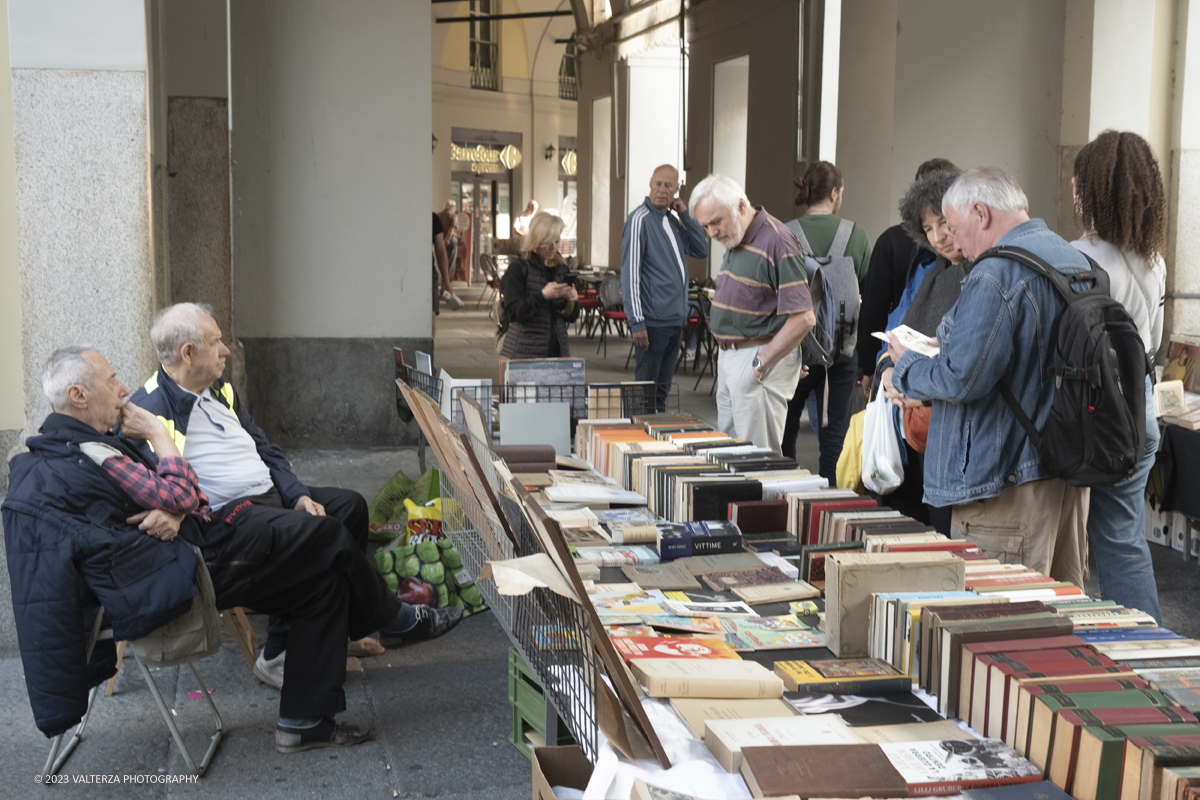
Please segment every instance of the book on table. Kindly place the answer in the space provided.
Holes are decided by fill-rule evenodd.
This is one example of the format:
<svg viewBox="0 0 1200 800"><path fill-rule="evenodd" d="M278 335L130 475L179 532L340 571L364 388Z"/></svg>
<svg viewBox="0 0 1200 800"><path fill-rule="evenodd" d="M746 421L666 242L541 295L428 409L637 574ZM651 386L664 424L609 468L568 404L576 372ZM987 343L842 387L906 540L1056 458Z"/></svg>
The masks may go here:
<svg viewBox="0 0 1200 800"><path fill-rule="evenodd" d="M672 707L696 737L703 739L705 735L705 720L758 719L776 717L793 717L798 714L789 704L778 698L721 699L682 697L672 697L669 701Z"/></svg>
<svg viewBox="0 0 1200 800"><path fill-rule="evenodd" d="M1063 683L1066 693L1070 693L1070 686L1077 681L1090 680L1135 678L1134 672L1120 666L1110 667L1080 667L1068 665L1036 672L1020 673L1010 676L1010 716L1005 730L1011 738L1009 743L1022 752L1028 753L1034 696L1020 693L1023 687L1043 683ZM1012 714L1014 705L1017 713Z"/></svg>
<svg viewBox="0 0 1200 800"><path fill-rule="evenodd" d="M624 637L614 642L614 646L628 665L632 660L663 659L739 659L740 657L723 639L713 638L644 637Z"/></svg>
<svg viewBox="0 0 1200 800"><path fill-rule="evenodd" d="M1050 745L1053 740L1057 718L1056 712L1060 710L1127 708L1134 707L1170 707L1170 701L1158 691L1146 689L1133 689L1120 691L1085 693L1075 693L1060 695L1042 695L1034 697L1030 724L1028 758L1041 768L1045 768L1051 755Z"/></svg>
<svg viewBox="0 0 1200 800"><path fill-rule="evenodd" d="M955 740L887 743L882 744L744 747L741 772L754 797L775 797L788 794L800 794L807 797L900 797L957 793L965 789L1041 781L1041 774L1037 768L998 740Z"/></svg>
<svg viewBox="0 0 1200 800"><path fill-rule="evenodd" d="M782 680L761 664L750 661L723 659L652 659L636 658L629 664L632 671L651 697L689 697L726 699L749 698L782 698L784 688Z"/></svg>
<svg viewBox="0 0 1200 800"><path fill-rule="evenodd" d="M718 762L728 772L739 772L742 762L742 752L745 747L774 747L796 745L860 744L864 741L855 732L832 715L776 717L758 719L710 720L705 721L704 742Z"/></svg>
<svg viewBox="0 0 1200 800"><path fill-rule="evenodd" d="M789 691L806 693L821 692L835 694L876 695L906 692L911 689L911 680L890 664L878 659L866 658L860 659L811 660L805 661L776 661L773 672L781 677Z"/></svg>
<svg viewBox="0 0 1200 800"><path fill-rule="evenodd" d="M1025 650L1020 652L997 652L976 657L976 668L972 690L972 704L968 723L987 736L1004 739L1007 714L1009 680L1012 675L1061 668L1097 668L1117 666L1112 660L1098 654L1085 647Z"/></svg>

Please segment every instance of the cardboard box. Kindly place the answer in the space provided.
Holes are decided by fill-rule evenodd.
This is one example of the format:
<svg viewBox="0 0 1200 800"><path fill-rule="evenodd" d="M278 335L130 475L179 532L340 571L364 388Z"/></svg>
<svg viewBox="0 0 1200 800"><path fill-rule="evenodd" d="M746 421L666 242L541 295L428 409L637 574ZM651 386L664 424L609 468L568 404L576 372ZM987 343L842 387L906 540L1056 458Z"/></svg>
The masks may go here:
<svg viewBox="0 0 1200 800"><path fill-rule="evenodd" d="M593 769L578 745L566 746L533 748L532 765L532 800L556 800L556 796L552 790L552 786L565 786L581 790L586 789Z"/></svg>
<svg viewBox="0 0 1200 800"><path fill-rule="evenodd" d="M946 592L963 591L965 583L965 561L948 552L918 552L914 553L831 553L826 560L826 622L825 629L827 646L838 658L868 657L868 623L873 592Z"/></svg>

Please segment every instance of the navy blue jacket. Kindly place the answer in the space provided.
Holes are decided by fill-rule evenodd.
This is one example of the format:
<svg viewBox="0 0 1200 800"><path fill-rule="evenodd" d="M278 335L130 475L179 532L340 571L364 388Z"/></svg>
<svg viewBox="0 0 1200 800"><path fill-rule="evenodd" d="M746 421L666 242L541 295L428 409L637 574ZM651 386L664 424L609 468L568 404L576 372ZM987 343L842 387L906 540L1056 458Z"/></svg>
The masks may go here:
<svg viewBox="0 0 1200 800"><path fill-rule="evenodd" d="M222 378L218 378L207 391L232 410L255 443L258 454L268 468L273 482L286 508L292 508L301 497L310 495L309 489L293 474L290 465L279 446L269 440L242 403L232 385ZM196 399L193 394L181 388L161 365L156 373L141 387L132 394L131 401L155 414L164 424L180 452L184 454L187 428ZM145 452L150 456L151 452L147 444Z"/></svg>
<svg viewBox="0 0 1200 800"><path fill-rule="evenodd" d="M196 553L181 537L164 543L124 521L141 510L113 479L79 449L80 442L100 441L145 464L145 458L127 440L99 433L75 418L55 413L46 418L39 435L26 440L30 451L11 459L9 492L2 508L7 561L20 650L31 704L37 726L50 738L80 722L87 706L87 690L115 673L115 649L111 641L96 646L90 663L85 663L85 638L100 604L104 607L115 640L138 639L189 611L195 590L193 582L197 561Z"/></svg>

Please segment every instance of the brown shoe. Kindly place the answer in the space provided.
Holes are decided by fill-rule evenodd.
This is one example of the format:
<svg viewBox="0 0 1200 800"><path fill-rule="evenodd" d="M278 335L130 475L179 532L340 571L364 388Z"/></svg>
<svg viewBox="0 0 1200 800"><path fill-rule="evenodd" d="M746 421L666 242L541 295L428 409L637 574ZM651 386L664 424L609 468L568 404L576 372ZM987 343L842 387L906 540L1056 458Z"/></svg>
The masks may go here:
<svg viewBox="0 0 1200 800"><path fill-rule="evenodd" d="M369 637L365 637L355 641L350 641L347 652L347 656L358 657L367 657L383 655L386 653L386 649L376 639Z"/></svg>
<svg viewBox="0 0 1200 800"><path fill-rule="evenodd" d="M346 747L356 745L370 738L370 732L357 726L337 723L333 717L325 717L318 724L305 728L299 728L277 724L276 739L276 750L281 753L292 753L327 747Z"/></svg>

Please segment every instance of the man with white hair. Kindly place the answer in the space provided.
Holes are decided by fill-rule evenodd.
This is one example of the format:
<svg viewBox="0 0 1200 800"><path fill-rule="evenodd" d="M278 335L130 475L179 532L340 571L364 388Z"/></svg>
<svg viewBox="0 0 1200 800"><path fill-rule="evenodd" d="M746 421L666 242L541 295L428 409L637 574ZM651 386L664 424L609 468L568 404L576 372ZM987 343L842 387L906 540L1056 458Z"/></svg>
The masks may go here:
<svg viewBox="0 0 1200 800"><path fill-rule="evenodd" d="M1045 426L1056 386L1049 371L1056 339L1053 332L1066 304L1047 278L1012 260L991 256L971 265L956 303L937 328L938 355L932 359L906 349L889 333L889 349L895 366L888 395L901 404L908 398L934 401L925 460L925 502L935 506L953 506L952 535L975 540L987 555L1011 563L1022 563L1055 578L1081 585L1086 575L1086 527L1089 493L1048 475L1040 455L1003 399L1000 387L1007 385L1037 428ZM1086 258L1038 219L1029 219L1025 193L1002 169L977 167L962 174L943 196L943 211L956 245L972 263L993 246L1004 245L1027 249L1066 275L1090 271Z"/></svg>
<svg viewBox="0 0 1200 800"><path fill-rule="evenodd" d="M254 525L254 518L263 518L268 524L318 535L333 529L316 524L317 520L328 515L353 538L363 553L367 546L368 507L361 495L350 490L305 486L293 473L281 449L257 426L231 384L222 377L229 350L222 341L222 333L206 305L179 303L159 311L150 332L161 366L131 398L131 402L149 410L159 418L196 473L214 511L225 512L234 525ZM259 679L279 689L283 684L288 636L287 625L275 616L269 623L267 640L253 668ZM447 633L462 618L460 609L433 609L417 606L416 630L423 634L385 637L384 646ZM379 655L383 651L368 639L349 650L356 655Z"/></svg>
<svg viewBox="0 0 1200 800"><path fill-rule="evenodd" d="M3 517L18 634L33 712L39 728L52 737L79 721L87 707L88 688L114 674L115 652L112 641L100 643L88 662L83 634L102 604L116 640L139 639L191 609L197 547L210 570L218 607L246 605L287 618L294 654L281 695L275 747L282 753L356 744L368 738L366 730L336 722L333 716L345 710L344 682L347 635L412 631L413 607L402 604L337 520L240 501L230 510L215 511L171 433L153 414L127 401L130 394L102 354L86 346L57 349L43 371L43 389L54 409L24 452L13 459ZM135 444L144 440L155 448L157 460ZM286 514L312 521L300 525Z"/></svg>
<svg viewBox="0 0 1200 800"><path fill-rule="evenodd" d="M752 206L739 185L726 175L710 175L697 185L690 196L691 213L708 234L726 248L713 299L710 328L719 347L717 400L719 429L779 453L788 403L805 372L799 345L816 322L808 289L803 255L794 234L783 223L760 207Z"/></svg>

